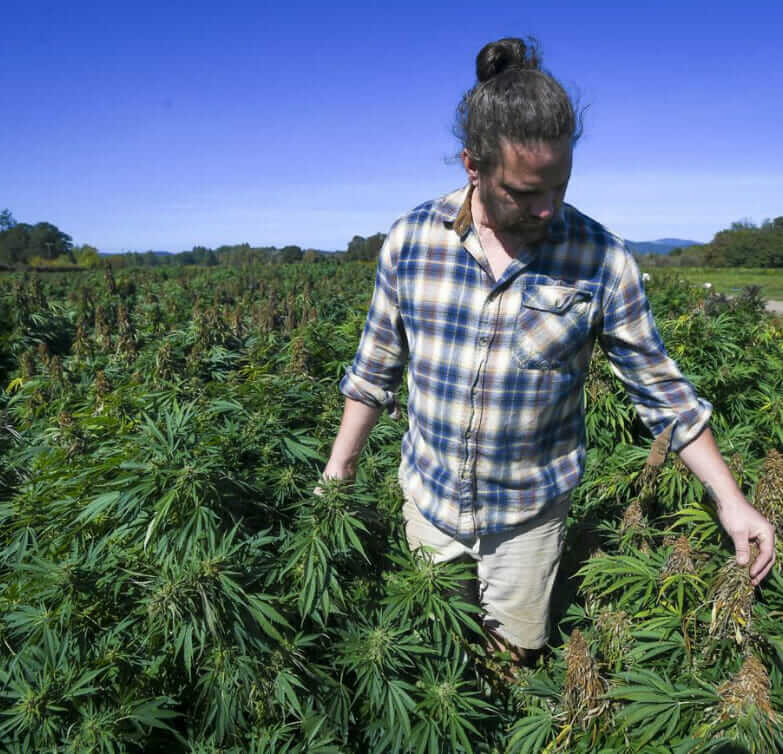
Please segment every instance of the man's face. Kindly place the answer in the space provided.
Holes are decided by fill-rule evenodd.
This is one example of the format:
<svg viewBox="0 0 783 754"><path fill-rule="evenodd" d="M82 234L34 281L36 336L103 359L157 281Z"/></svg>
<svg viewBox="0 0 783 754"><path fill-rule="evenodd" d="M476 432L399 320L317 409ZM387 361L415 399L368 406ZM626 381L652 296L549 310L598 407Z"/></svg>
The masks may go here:
<svg viewBox="0 0 783 754"><path fill-rule="evenodd" d="M478 172L467 154L462 155L470 179L476 189L483 213L479 221L497 233L514 236L525 242L541 240L563 201L571 171L572 159L571 139L567 137L557 141L523 144L501 141L500 161L494 168L484 173Z"/></svg>

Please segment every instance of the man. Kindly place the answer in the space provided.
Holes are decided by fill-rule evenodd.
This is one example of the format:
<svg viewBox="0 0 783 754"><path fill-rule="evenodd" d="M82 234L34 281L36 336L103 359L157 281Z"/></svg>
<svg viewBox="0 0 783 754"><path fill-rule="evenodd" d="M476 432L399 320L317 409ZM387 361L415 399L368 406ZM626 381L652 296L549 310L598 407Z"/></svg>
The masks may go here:
<svg viewBox="0 0 783 754"><path fill-rule="evenodd" d="M711 404L699 398L666 353L654 324L637 267L622 240L563 201L571 171L573 147L580 134L579 119L562 85L541 70L537 49L516 38L486 44L477 57L477 84L464 96L457 114L468 186L420 206L394 224L380 253L373 299L356 357L339 386L347 404L323 477L352 478L364 443L383 407L393 411L404 364L408 360L409 428L403 439L399 478L405 497L403 512L410 547L430 547L437 562L465 558L476 560L485 625L492 643L511 646L520 662L531 662L548 637L549 601L560 558L570 497L585 468L583 386L594 344L597 339L654 437L668 429L671 447L703 482L717 504L721 523L734 541L738 563L747 563L750 540L758 543L761 552L749 570L754 585L760 583L774 563L774 529L744 498L717 449L708 426Z"/></svg>

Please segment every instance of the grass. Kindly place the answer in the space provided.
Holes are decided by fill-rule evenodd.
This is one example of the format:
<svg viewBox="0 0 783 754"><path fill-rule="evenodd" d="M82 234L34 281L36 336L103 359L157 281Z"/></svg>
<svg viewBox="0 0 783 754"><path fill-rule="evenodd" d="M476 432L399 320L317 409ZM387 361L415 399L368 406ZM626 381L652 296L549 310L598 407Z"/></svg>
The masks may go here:
<svg viewBox="0 0 783 754"><path fill-rule="evenodd" d="M647 272L652 276L663 274L670 274L700 285L706 282L710 282L716 292L732 295L740 293L745 286L752 285L761 286L764 299L783 301L783 268L719 268L689 267L675 268L643 267L643 271Z"/></svg>

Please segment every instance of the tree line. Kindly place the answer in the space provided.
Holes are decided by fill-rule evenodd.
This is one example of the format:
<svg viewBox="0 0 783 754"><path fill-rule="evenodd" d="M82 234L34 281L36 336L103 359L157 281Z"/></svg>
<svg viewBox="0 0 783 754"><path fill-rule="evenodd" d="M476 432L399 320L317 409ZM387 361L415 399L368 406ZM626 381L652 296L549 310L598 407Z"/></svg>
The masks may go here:
<svg viewBox="0 0 783 754"><path fill-rule="evenodd" d="M241 266L247 263L261 261L270 263L319 262L325 259L335 259L343 261L376 260L386 235L378 233L367 238L355 234L345 251L333 252L291 245L280 248L273 246L256 247L246 243L220 246L214 249L203 246L194 246L191 250L173 253L151 251L122 253L102 256L96 247L86 244L75 246L71 237L49 222L40 222L34 225L16 221L9 209L5 209L0 214L0 266L7 267L23 266L44 267L96 267L108 262L113 267L141 266L184 265L214 266L221 265Z"/></svg>
<svg viewBox="0 0 783 754"><path fill-rule="evenodd" d="M5 209L0 214L0 264L13 265L18 263L49 262L61 258L72 264L77 264L73 249L72 238L58 229L55 225L47 222L32 224L16 222L9 210Z"/></svg>
<svg viewBox="0 0 783 754"><path fill-rule="evenodd" d="M272 246L255 247L247 243L220 246L214 249L196 245L190 250L172 254L151 251L122 253L102 257L96 248L88 244L74 246L71 237L49 222L30 224L17 222L7 208L0 214L0 266L13 267L21 265L44 267L95 267L107 261L114 267L136 266L189 265L211 266L220 265L241 266L251 262L286 263L304 262L313 263L329 259L341 261L372 261L376 259L386 236L380 232L368 237L355 235L344 251L333 252L291 245L280 248ZM674 249L667 254L636 255L644 264L650 266L749 267L783 267L783 215L756 225L746 219L732 223L731 227L717 233L710 243Z"/></svg>
<svg viewBox="0 0 783 754"><path fill-rule="evenodd" d="M757 225L748 220L735 221L730 227L717 233L708 244L673 249L669 254L660 255L639 255L644 264L650 266L742 267L767 268L783 267L783 216L772 219L768 219Z"/></svg>

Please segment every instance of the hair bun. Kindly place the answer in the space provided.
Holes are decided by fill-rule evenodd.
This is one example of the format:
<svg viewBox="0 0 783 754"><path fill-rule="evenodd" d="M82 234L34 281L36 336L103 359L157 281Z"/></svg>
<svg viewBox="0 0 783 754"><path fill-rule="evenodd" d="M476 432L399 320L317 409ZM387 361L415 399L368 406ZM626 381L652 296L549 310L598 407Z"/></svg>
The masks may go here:
<svg viewBox="0 0 783 754"><path fill-rule="evenodd" d="M476 59L476 73L478 81L482 83L512 67L539 70L540 60L537 41L529 37L527 45L522 38L504 38L493 42L489 43L482 48Z"/></svg>

